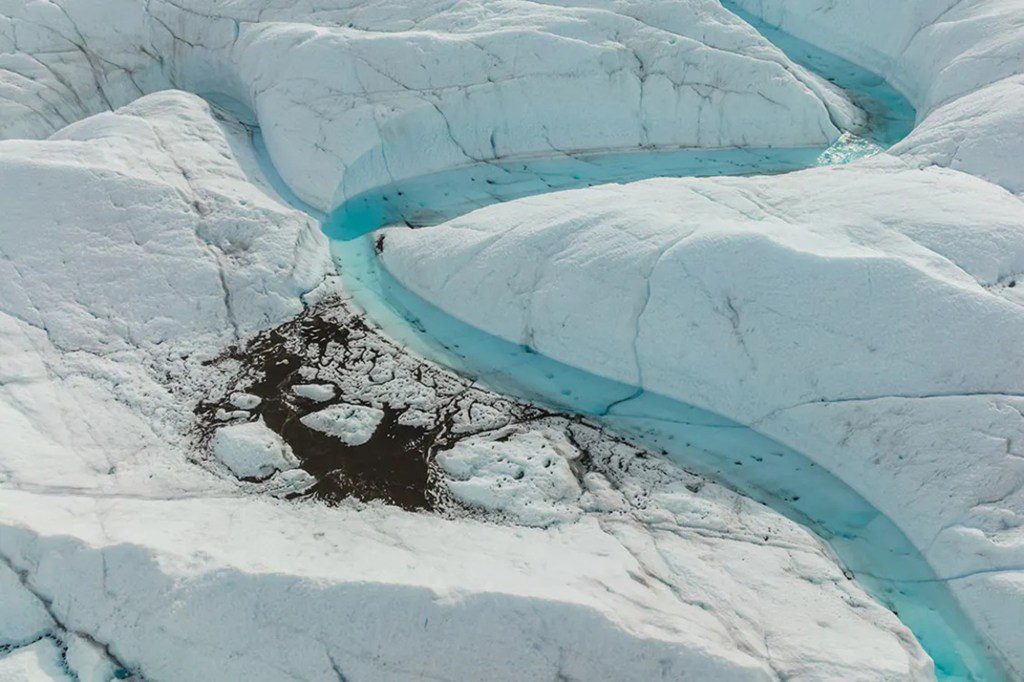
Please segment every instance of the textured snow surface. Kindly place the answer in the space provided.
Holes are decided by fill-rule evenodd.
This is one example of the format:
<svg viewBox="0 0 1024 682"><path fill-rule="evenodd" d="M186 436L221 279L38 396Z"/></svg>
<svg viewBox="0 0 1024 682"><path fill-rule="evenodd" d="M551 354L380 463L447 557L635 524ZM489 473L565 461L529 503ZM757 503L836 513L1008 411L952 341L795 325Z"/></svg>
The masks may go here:
<svg viewBox="0 0 1024 682"><path fill-rule="evenodd" d="M456 498L465 503L512 515L526 525L543 526L560 521L573 521L579 516L576 504L582 492L580 484L571 469L571 462L580 455L561 434L538 432L510 436L500 433L488 439L469 439L459 442L450 450L439 455L438 462L448 480L448 487Z"/></svg>
<svg viewBox="0 0 1024 682"><path fill-rule="evenodd" d="M284 201L292 192L317 209L389 180L507 155L653 146L820 146L864 122L842 93L798 66L713 0L423 3L161 0L0 2L0 323L0 679L361 679L929 679L933 666L905 626L846 576L824 544L785 517L582 424L532 411L410 356L352 320L315 221ZM482 211L436 229L389 232L385 262L407 285L468 321L571 363L712 408L784 441L830 468L898 522L952 585L979 627L1014 665L1021 666L1022 461L1021 291L1014 283L1023 269L1020 153L1019 1L864 3L800 0L801 12L782 11L782 3L742 3L891 76L920 107L920 126L889 158L840 169L748 180L656 181L532 199ZM452 504L430 514L350 501L336 507L275 499L313 489L318 479L295 465L264 417L274 407L232 384L246 366L239 350L262 332L284 345L286 324L329 290L346 338L304 340L300 379L299 400L371 403L342 421L344 439L381 438L386 405L403 428L435 429L450 437L429 474ZM197 434L196 408L211 395L221 396L213 430Z"/></svg>
<svg viewBox="0 0 1024 682"><path fill-rule="evenodd" d="M220 679L280 679L283 670L300 679L330 678L335 669L346 677L540 679L562 676L579 679L674 679L694 673L704 679L769 679L778 673L813 679L923 679L929 668L895 618L869 601L821 552L807 549L810 538L797 528L768 546L754 540L766 515L752 503L734 506L725 533L701 522L708 510L684 509L685 489L661 493L677 500L675 513L692 517L692 526L674 524L667 506L644 522L627 517L587 520L553 532L437 518L385 508L301 506L259 498L117 501L9 492L0 501L1 518L27 524L32 530L7 528L0 535L2 553L32 568L33 588L50 595L68 625L115 645L133 668L160 679L189 679L196 670L212 671Z"/></svg>

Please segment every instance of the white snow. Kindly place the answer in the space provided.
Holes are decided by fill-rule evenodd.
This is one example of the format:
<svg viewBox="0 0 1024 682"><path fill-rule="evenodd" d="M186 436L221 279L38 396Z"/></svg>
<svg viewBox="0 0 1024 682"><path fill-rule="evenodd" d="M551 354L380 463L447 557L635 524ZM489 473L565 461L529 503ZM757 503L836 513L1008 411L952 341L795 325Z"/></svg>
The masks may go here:
<svg viewBox="0 0 1024 682"><path fill-rule="evenodd" d="M379 409L365 406L348 404L337 404L307 415L300 419L301 423L310 428L324 433L340 440L349 446L356 446L364 444L370 440L384 416L384 412Z"/></svg>
<svg viewBox="0 0 1024 682"><path fill-rule="evenodd" d="M261 480L267 478L276 472L294 468L296 462L288 446L277 433L269 429L263 421L260 419L252 422L240 423L219 427L214 434L211 444L213 454L237 476L241 478Z"/></svg>

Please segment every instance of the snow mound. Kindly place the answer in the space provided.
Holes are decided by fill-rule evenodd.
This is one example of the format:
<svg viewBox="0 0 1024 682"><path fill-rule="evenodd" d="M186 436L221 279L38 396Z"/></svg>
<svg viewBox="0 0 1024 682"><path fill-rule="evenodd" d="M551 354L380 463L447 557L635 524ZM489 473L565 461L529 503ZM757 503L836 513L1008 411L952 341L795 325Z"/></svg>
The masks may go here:
<svg viewBox="0 0 1024 682"><path fill-rule="evenodd" d="M350 446L356 446L363 445L371 439L379 424L384 417L384 412L379 409L365 406L348 404L337 404L307 415L300 419L301 423L310 428L321 432L338 439Z"/></svg>
<svg viewBox="0 0 1024 682"><path fill-rule="evenodd" d="M313 220L270 199L260 173L244 127L220 124L204 101L178 91L149 96L113 113L102 114L63 129L48 141L0 141L0 199L6 226L1 232L0 295L6 313L46 331L51 342L62 350L110 353L139 346L187 340L191 345L223 343L302 310L298 296L317 285L327 270L322 238ZM152 270L152 278L140 281L139 270Z"/></svg>

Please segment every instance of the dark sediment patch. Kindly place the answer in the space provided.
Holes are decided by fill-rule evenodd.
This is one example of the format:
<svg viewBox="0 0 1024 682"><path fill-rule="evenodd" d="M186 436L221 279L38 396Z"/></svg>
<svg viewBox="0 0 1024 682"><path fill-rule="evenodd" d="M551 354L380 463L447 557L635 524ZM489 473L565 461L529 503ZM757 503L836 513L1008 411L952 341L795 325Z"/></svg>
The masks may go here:
<svg viewBox="0 0 1024 682"><path fill-rule="evenodd" d="M490 394L432 365L411 357L367 327L361 317L340 303L310 308L295 319L259 335L241 347L233 348L211 364L228 363L239 366L221 395L198 404L195 410L206 443L220 425L260 419L283 438L299 461L299 466L316 480L313 485L287 497L307 497L335 503L351 496L364 501L381 501L409 510L436 510L452 506L434 461L435 453L476 432L521 421L528 421L549 414L539 408L523 406ZM383 417L367 442L355 446L301 423L302 417L339 404L372 407L383 411ZM336 396L321 402L297 395L293 389L297 384L330 384ZM497 420L474 427L473 409L478 403L502 414ZM246 393L260 397L259 406L241 411L229 401L233 393Z"/></svg>
<svg viewBox="0 0 1024 682"><path fill-rule="evenodd" d="M445 473L438 464L435 456L471 436L502 443L518 432L552 429L563 434L579 455L570 461L570 469L580 483L588 472L600 473L636 507L645 507L647 494L642 487L620 484L640 478L648 482L683 479L689 492L700 495L706 480L620 438L587 419L501 396L465 378L415 356L367 326L363 318L344 301L330 301L308 308L294 319L258 335L209 363L212 369L226 376L215 395L197 405L201 450L209 451L210 440L219 426L261 420L287 443L308 476L298 484L273 479L247 482L283 498L317 499L333 505L347 498L388 503L411 511L488 514L480 509L466 507L449 492ZM334 405L379 409L383 416L367 441L354 445L302 423L302 418ZM332 398L320 401L297 394L294 389L299 384L319 384L331 387ZM241 410L231 402L235 393L259 396L259 405Z"/></svg>
<svg viewBox="0 0 1024 682"><path fill-rule="evenodd" d="M428 460L431 444L437 442L438 430L402 425L398 420L400 412L387 405L380 405L386 415L368 441L362 445L352 446L303 424L300 418L335 404L352 402L339 397L320 402L297 396L293 391L294 385L309 383L299 371L313 361L318 365L332 363L325 355L330 347L339 345L347 351L354 324L358 330L362 322L352 318L349 326L341 327L310 310L293 321L258 336L243 348L233 350L228 357L241 363L242 367L223 399L200 403L196 410L205 431L211 433L224 422L217 418L218 410L233 411L228 396L237 391L259 396L261 403L249 412L251 421L262 417L268 427L281 436L299 460L300 467L316 479L316 483L300 495L334 503L351 496L366 501L380 500L410 510L433 509L436 505ZM342 363L346 354L342 352L335 360Z"/></svg>

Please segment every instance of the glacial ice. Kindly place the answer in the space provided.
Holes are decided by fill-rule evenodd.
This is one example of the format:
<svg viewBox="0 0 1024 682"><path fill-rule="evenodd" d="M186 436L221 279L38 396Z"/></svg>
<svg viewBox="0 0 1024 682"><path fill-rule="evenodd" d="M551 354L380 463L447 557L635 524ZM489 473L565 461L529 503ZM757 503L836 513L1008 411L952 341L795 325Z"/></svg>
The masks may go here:
<svg viewBox="0 0 1024 682"><path fill-rule="evenodd" d="M0 5L0 361L0 676L16 678L419 679L920 679L963 671L938 669L878 591L871 596L823 540L766 506L585 419L529 404L417 356L415 335L393 341L384 304L363 320L357 268L382 262L394 278L459 320L511 342L508 370L529 378L561 361L599 382L617 379L617 403L581 407L594 418L625 419L648 390L722 414L794 450L869 502L872 526L893 521L965 611L962 638L1010 678L1022 670L1019 437L1024 424L1019 355L1022 260L1019 0L857 2L752 0L502 2L285 2L281 0L34 0ZM623 182L651 176L780 172L875 151L861 136L879 122L871 106L820 76L731 12L735 5L887 77L917 107L916 127L889 153L845 166L753 178L660 179L514 200L423 230L397 228L350 242L337 279L317 219L341 203L404 221L360 199L410 187L424 225L501 200L584 184L594 165ZM343 404L370 406L375 424L339 451L285 454L310 416ZM482 168L477 189L439 198L429 179L463 176ZM575 408L599 392L587 384L555 389ZM548 159L558 180L533 172ZM520 183L494 192L488 179Z"/></svg>
<svg viewBox="0 0 1024 682"><path fill-rule="evenodd" d="M1024 64L1018 21L1001 22L1019 3L978 2L952 6L933 27L903 23L903 36L858 35L865 45L837 41L847 55L878 67L908 89L919 112L917 128L888 154L847 166L753 179L657 180L530 198L478 211L425 231L395 228L383 232L383 263L401 283L462 321L564 363L726 416L793 448L839 476L894 521L923 553L1005 665L1020 670L1024 645L1009 604L1019 604L1021 480L1020 454L1022 365L1016 349L1023 334L1018 281L1024 269L1020 166L1011 161L1020 120L1014 106L979 108L1002 99L1008 82L992 83L992 70L970 67L995 52L1011 83ZM818 8L805 14L745 3L796 33L811 36L822 25L830 37L837 29L834 3L804 3ZM963 42L946 40L947 23L990 31L968 60ZM928 54L935 80L911 78L920 54ZM904 52L881 59L870 50L892 50L880 37L895 40ZM857 27L856 13L869 10L852 4L838 13ZM629 402L612 409L630 414ZM965 144L947 153L950 140Z"/></svg>

